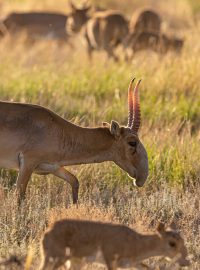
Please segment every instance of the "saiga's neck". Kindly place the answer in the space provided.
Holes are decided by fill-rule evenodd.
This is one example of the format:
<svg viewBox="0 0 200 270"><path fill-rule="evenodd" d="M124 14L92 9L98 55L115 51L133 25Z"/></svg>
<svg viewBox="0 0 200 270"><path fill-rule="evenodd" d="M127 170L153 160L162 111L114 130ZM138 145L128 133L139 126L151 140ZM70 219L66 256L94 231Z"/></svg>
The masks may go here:
<svg viewBox="0 0 200 270"><path fill-rule="evenodd" d="M70 129L66 129L63 135L65 139L63 152L63 156L62 158L65 164L63 165L75 165L80 164L97 163L105 161L113 161L112 146L115 138L111 134L109 128L105 127L91 128L84 128L76 125L72 125Z"/></svg>
<svg viewBox="0 0 200 270"><path fill-rule="evenodd" d="M144 235L140 236L139 243L139 245L136 245L136 250L135 250L137 262L148 258L151 257L164 255L163 252L164 251L162 247L162 240L158 235L154 234L152 235Z"/></svg>

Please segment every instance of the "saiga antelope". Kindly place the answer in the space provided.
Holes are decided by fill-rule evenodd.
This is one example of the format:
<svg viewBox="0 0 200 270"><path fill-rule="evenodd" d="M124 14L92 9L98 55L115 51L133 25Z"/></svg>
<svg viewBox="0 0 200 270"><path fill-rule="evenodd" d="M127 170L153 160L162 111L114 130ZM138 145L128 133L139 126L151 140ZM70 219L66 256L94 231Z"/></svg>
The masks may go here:
<svg viewBox="0 0 200 270"><path fill-rule="evenodd" d="M176 262L183 266L187 266L190 262L186 259L187 255L187 251L183 240L178 232L171 228L165 229L164 224L160 223L157 229L157 232L153 234L140 234L126 226L122 225L117 225L106 223L76 220L66 220L57 221L44 235L42 242L42 263L40 269L43 270L50 270L57 269L67 261L68 261L68 270L72 265L73 269L80 270L84 266L85 262L94 262L105 263L108 270L115 270L119 268L129 268L142 266L142 261L148 258L156 256L162 256L170 258L175 258L179 253L180 255Z"/></svg>
<svg viewBox="0 0 200 270"><path fill-rule="evenodd" d="M75 5L71 3L72 12L69 14L66 26L67 32L72 33L77 33L83 28L84 35L86 42L88 55L91 59L93 50L103 50L107 52L108 57L112 57L116 62L119 58L115 55L114 50L120 43L126 48L126 40L128 37L128 22L124 16L119 12L110 10L106 10L93 13L91 17L87 14L88 10L82 11L84 10L77 9Z"/></svg>
<svg viewBox="0 0 200 270"><path fill-rule="evenodd" d="M143 49L145 46L145 49L149 47L153 49L159 47L155 44L159 38L159 37L161 29L161 19L159 15L154 10L148 9L140 9L133 13L133 14L129 23L129 34L126 40L125 54L126 60L130 59L132 56L133 52Z"/></svg>
<svg viewBox="0 0 200 270"><path fill-rule="evenodd" d="M154 32L158 34L160 32L161 28L161 19L159 15L156 11L150 9L146 9L144 10L140 10L134 13L131 18L129 25L130 34L131 33L139 33L144 31L149 32Z"/></svg>
<svg viewBox="0 0 200 270"><path fill-rule="evenodd" d="M23 33L27 34L26 35L28 40L35 41L44 39L51 40L55 40L59 42L65 42L69 39L69 35L66 31L65 27L67 19L67 15L61 13L39 12L32 12L20 13L14 12L7 15L2 21L0 25L0 30L2 37L8 34L11 36Z"/></svg>
<svg viewBox="0 0 200 270"><path fill-rule="evenodd" d="M17 189L21 199L24 196L27 185L32 173L43 174L52 174L68 182L72 186L73 203L77 203L79 183L76 177L64 168L63 166L93 163L98 163L106 161L112 161L129 174L129 176L135 178L135 184L139 187L143 187L148 175L148 160L146 151L138 136L138 132L140 124L140 108L138 90L139 82L135 85L134 94L132 90L133 80L132 80L128 90L129 112L128 123L127 127L121 126L114 120L111 124L105 123L102 127L90 128L82 127L74 124L62 118L50 110L37 105L5 102L0 102L0 150L0 167L7 168L18 169Z"/></svg>
<svg viewBox="0 0 200 270"><path fill-rule="evenodd" d="M131 34L129 37L128 47L131 52L131 54L133 54L138 51L145 50L152 50L158 53L164 54L170 51L174 51L178 53L180 52L183 46L185 40L181 39L167 36L166 34L151 32L144 32L136 33L138 32Z"/></svg>

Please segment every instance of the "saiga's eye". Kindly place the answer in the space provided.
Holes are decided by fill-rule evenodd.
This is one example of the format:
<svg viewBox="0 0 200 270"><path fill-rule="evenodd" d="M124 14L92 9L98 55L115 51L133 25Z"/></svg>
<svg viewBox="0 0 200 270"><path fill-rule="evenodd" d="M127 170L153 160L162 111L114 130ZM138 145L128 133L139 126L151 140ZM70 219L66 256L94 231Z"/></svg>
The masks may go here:
<svg viewBox="0 0 200 270"><path fill-rule="evenodd" d="M170 247L176 248L174 247L176 247L176 243L172 241L169 242Z"/></svg>
<svg viewBox="0 0 200 270"><path fill-rule="evenodd" d="M137 146L137 142L135 141L131 141L133 142L128 142L129 145L133 147L136 147Z"/></svg>

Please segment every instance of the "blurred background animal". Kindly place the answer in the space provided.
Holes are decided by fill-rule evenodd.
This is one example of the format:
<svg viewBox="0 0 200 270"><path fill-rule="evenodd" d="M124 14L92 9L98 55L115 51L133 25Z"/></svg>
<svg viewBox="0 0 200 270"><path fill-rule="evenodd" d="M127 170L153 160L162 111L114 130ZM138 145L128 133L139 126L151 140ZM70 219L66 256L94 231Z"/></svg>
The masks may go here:
<svg viewBox="0 0 200 270"><path fill-rule="evenodd" d="M65 27L67 19L67 15L59 13L38 12L16 13L11 13L6 16L2 21L4 27L9 35L12 36L20 35L21 33L25 33L28 41L32 41L32 42L40 40L55 40L59 42L65 42L68 40L69 36L66 31Z"/></svg>
<svg viewBox="0 0 200 270"><path fill-rule="evenodd" d="M158 53L162 54L166 54L167 52L172 51L179 53L181 52L184 43L183 39L172 36L168 34L163 33L161 26L162 26L162 20L160 15L156 11L147 9L141 10L140 9L134 13L131 18L129 25L129 35L127 40L126 55L127 59L132 59L135 52L145 50L151 50Z"/></svg>
<svg viewBox="0 0 200 270"><path fill-rule="evenodd" d="M116 270L119 268L128 268L140 266L143 260L156 256L164 256L172 259L179 254L180 256L176 262L182 266L188 266L189 262L187 259L187 251L183 239L177 231L172 228L166 229L164 224L160 223L157 228L157 232L153 234L142 234L138 233L127 226L108 223L104 223L88 221L74 220L69 220L65 219L57 222L45 233L42 242L42 261L40 270L57 269L67 261L69 261L69 265L68 269L82 269L82 268L86 262L97 262L105 264L108 270Z"/></svg>
<svg viewBox="0 0 200 270"><path fill-rule="evenodd" d="M182 49L184 42L184 40L179 38L174 37L170 37L165 34L161 33L149 32L142 31L144 32L137 33L137 32L132 34L129 38L129 42L128 46L131 51L132 56L130 57L133 57L134 53L144 50L151 50L161 54L164 54L170 51L173 51L177 53L180 53Z"/></svg>
<svg viewBox="0 0 200 270"><path fill-rule="evenodd" d="M133 14L130 21L129 26L130 33L139 33L144 31L153 32L159 33L161 30L161 25L162 21L160 15L156 11L148 9L144 9L140 10L140 9L133 13Z"/></svg>
<svg viewBox="0 0 200 270"><path fill-rule="evenodd" d="M120 45L126 46L126 39L128 35L128 23L125 17L121 14L117 12L113 11L105 11L96 13L87 23L85 30L85 36L87 43L87 49L90 59L94 50L103 50L107 52L108 57L112 57L115 61L119 60L117 56L114 51L117 46Z"/></svg>
<svg viewBox="0 0 200 270"><path fill-rule="evenodd" d="M88 9L82 10L78 9L73 4L72 9L73 10L68 19L67 24L67 31L77 33L83 28L84 35L86 42L87 52L90 59L94 50L102 50L106 51L107 55L117 61L118 57L114 54L114 49L120 44L126 45L126 39L128 35L128 22L124 15L118 11L108 10L99 11L95 12L90 16L88 16Z"/></svg>

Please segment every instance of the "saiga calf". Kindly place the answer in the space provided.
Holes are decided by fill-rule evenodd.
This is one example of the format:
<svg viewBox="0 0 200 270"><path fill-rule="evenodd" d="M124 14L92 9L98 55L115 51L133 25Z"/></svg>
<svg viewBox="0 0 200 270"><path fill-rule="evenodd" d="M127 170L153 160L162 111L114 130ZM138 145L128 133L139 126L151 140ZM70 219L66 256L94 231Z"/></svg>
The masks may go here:
<svg viewBox="0 0 200 270"><path fill-rule="evenodd" d="M96 262L105 263L108 270L115 270L119 268L128 268L140 265L144 259L156 256L162 256L172 258L176 256L180 253L180 257L177 262L184 267L190 263L186 260L187 255L187 251L185 247L184 242L179 233L172 229L165 229L164 224L160 223L157 229L157 232L153 234L140 234L126 226L122 225L117 225L106 223L94 222L90 221L70 220L66 220L57 221L44 235L42 242L42 262L40 270L50 270L57 269L61 266L68 260L68 269L80 269L87 262Z"/></svg>

